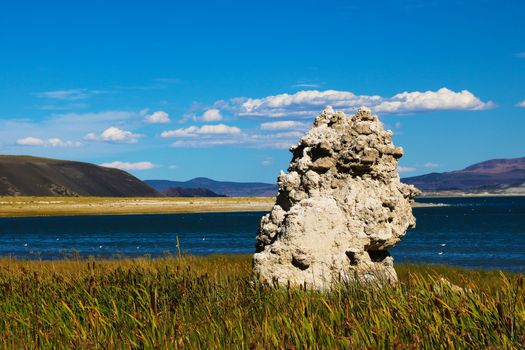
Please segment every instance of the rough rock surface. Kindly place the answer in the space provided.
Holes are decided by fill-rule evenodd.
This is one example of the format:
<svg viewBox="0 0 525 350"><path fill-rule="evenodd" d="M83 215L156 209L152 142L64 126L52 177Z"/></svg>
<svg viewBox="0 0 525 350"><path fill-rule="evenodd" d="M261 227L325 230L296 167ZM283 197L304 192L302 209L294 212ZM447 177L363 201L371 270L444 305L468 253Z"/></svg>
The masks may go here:
<svg viewBox="0 0 525 350"><path fill-rule="evenodd" d="M397 171L397 161L403 154L403 150L392 143L392 132L384 129L378 118L365 109L359 110L355 116L347 116L342 112L335 112L328 106L316 119L313 126L291 150L293 157L287 174L282 172L278 178L279 193L272 211L261 219L253 263L255 273L272 285L299 285L317 289L325 289L340 281L350 282L395 283L397 278L393 265L393 259L387 251L403 237L408 227L415 226L415 219L412 214L411 201L419 192L414 186L402 184Z"/></svg>

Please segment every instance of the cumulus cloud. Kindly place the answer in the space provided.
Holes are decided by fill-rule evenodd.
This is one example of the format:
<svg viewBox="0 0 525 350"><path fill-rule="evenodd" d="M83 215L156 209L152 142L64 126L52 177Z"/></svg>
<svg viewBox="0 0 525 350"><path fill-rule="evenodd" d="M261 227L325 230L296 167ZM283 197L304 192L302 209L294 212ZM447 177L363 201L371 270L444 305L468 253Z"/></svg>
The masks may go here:
<svg viewBox="0 0 525 350"><path fill-rule="evenodd" d="M26 138L19 139L15 142L19 145L26 146L32 146L55 147L77 147L81 146L81 143L77 141L64 141L59 138L54 138L44 139L33 137L24 137Z"/></svg>
<svg viewBox="0 0 525 350"><path fill-rule="evenodd" d="M113 161L115 162L99 164L104 167L106 167L119 169L124 170L148 170L154 168L155 166L153 163L145 161L142 162L130 163L131 162Z"/></svg>
<svg viewBox="0 0 525 350"><path fill-rule="evenodd" d="M45 141L39 138L31 137L25 137L27 138L19 139L15 142L19 145L28 146L43 146L45 143Z"/></svg>
<svg viewBox="0 0 525 350"><path fill-rule="evenodd" d="M520 107L525 108L525 100L522 101L518 103L517 104L516 106Z"/></svg>
<svg viewBox="0 0 525 350"><path fill-rule="evenodd" d="M219 124L215 125L204 125L199 127L197 126L192 126L169 131L165 131L161 133L161 137L165 138L176 137L194 137L199 135L220 134L239 134L242 130L239 128L234 126L230 126L223 124Z"/></svg>
<svg viewBox="0 0 525 350"><path fill-rule="evenodd" d="M163 124L170 123L170 119L168 113L167 113L163 111L157 111L153 113L145 116L144 119L145 122L151 124Z"/></svg>
<svg viewBox="0 0 525 350"><path fill-rule="evenodd" d="M110 127L105 130L99 135L97 135L94 133L89 133L84 136L84 140L89 141L101 141L115 143L127 143L129 144L138 142L138 138L142 137L143 135L131 133L133 132L123 130L116 127Z"/></svg>
<svg viewBox="0 0 525 350"><path fill-rule="evenodd" d="M219 109L212 108L205 111L202 115L203 116L196 118L199 120L206 122L213 122L222 120L223 116L221 114Z"/></svg>
<svg viewBox="0 0 525 350"><path fill-rule="evenodd" d="M108 93L108 91L97 90L79 89L69 89L65 90L56 90L52 91L40 92L36 93L35 95L40 98L71 101L82 100L87 99L95 95L101 94Z"/></svg>
<svg viewBox="0 0 525 350"><path fill-rule="evenodd" d="M295 129L304 130L308 128L308 124L295 121L275 121L277 122L272 122L262 123L259 127L263 130L286 130Z"/></svg>
<svg viewBox="0 0 525 350"><path fill-rule="evenodd" d="M412 167L408 167L398 166L398 172L401 173L407 173L412 172L418 169Z"/></svg>
<svg viewBox="0 0 525 350"><path fill-rule="evenodd" d="M358 95L347 91L327 90L323 91L313 90L300 91L293 94L287 93L259 98L235 98L228 101L218 101L215 105L230 109L239 116L254 116L275 118L284 117L311 117L316 114L327 105L350 113L355 111L360 107L367 107L377 113L401 113L424 112L446 110L482 110L491 108L495 105L490 101L484 102L467 90L456 92L446 88L442 88L436 91L425 91L403 92L390 97L384 97L377 95Z"/></svg>

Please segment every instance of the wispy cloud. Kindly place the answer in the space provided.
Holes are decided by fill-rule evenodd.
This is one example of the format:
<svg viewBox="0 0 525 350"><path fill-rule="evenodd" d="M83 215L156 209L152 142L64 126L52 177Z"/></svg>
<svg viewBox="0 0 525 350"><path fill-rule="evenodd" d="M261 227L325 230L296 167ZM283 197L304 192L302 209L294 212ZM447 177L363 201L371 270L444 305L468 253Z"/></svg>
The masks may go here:
<svg viewBox="0 0 525 350"><path fill-rule="evenodd" d="M170 119L168 113L167 113L163 111L157 111L153 113L145 116L144 119L145 122L151 124L163 124L170 123Z"/></svg>
<svg viewBox="0 0 525 350"><path fill-rule="evenodd" d="M34 93L37 97L47 99L62 100L71 101L84 100L96 95L109 93L109 91L99 90L77 89L67 89L63 90L57 90Z"/></svg>
<svg viewBox="0 0 525 350"><path fill-rule="evenodd" d="M424 167L427 168L436 168L440 166L439 164L431 162L428 162L424 164Z"/></svg>
<svg viewBox="0 0 525 350"><path fill-rule="evenodd" d="M271 118L288 117L306 117L310 118L318 113L324 106L329 105L349 113L353 113L360 107L369 107L373 112L385 114L389 113L396 114L450 110L482 110L495 107L491 101L485 102L467 90L456 92L446 88L442 88L436 91L416 91L399 93L391 97L384 97L377 95L357 95L348 91L327 90L323 91L313 90L306 90L291 94L286 93L259 98L234 98L227 101L221 100L216 103L217 108L223 108L231 111L238 116L265 117Z"/></svg>
<svg viewBox="0 0 525 350"><path fill-rule="evenodd" d="M296 82L292 87L299 88L318 88L325 84L323 83L316 83L312 82L298 81L300 82Z"/></svg>
<svg viewBox="0 0 525 350"><path fill-rule="evenodd" d="M308 128L308 124L300 122L294 121L275 121L277 122L272 122L262 123L259 127L263 130L304 130Z"/></svg>
<svg viewBox="0 0 525 350"><path fill-rule="evenodd" d="M49 104L43 105L38 107L38 109L48 111L66 111L73 110L84 109L89 107L89 104L83 103L70 103L62 105L53 104Z"/></svg>
<svg viewBox="0 0 525 350"><path fill-rule="evenodd" d="M94 133L89 133L84 136L84 140L89 141L100 141L114 143L123 143L130 144L137 143L139 138L144 135L133 133L129 131L123 130L116 127L110 127L105 130L99 135L97 135Z"/></svg>
<svg viewBox="0 0 525 350"><path fill-rule="evenodd" d="M106 167L119 169L124 170L148 170L153 168L156 166L152 163L147 161L132 163L131 162L113 161L115 162L99 164L104 167Z"/></svg>
<svg viewBox="0 0 525 350"><path fill-rule="evenodd" d="M154 81L163 84L176 84L181 82L181 80L176 78L162 77L164 78L156 78L152 80Z"/></svg>
<svg viewBox="0 0 525 350"><path fill-rule="evenodd" d="M268 166L272 164L273 163L273 159L272 157L268 157L266 158L260 163L264 166Z"/></svg>
<svg viewBox="0 0 525 350"><path fill-rule="evenodd" d="M77 141L64 141L59 138L55 138L43 139L35 137L29 137L21 138L16 141L17 144L23 146L30 146L37 147L35 146L48 147L80 147L81 143Z"/></svg>
<svg viewBox="0 0 525 350"><path fill-rule="evenodd" d="M517 107L520 107L525 108L525 100L522 101L516 104Z"/></svg>
<svg viewBox="0 0 525 350"><path fill-rule="evenodd" d="M525 50L524 52L520 52L515 54L516 57L521 58L525 58Z"/></svg>
<svg viewBox="0 0 525 350"><path fill-rule="evenodd" d="M199 140L179 140L172 143L170 147L179 148L202 148L218 146L232 145L241 143L240 141L232 139L201 139Z"/></svg>
<svg viewBox="0 0 525 350"><path fill-rule="evenodd" d="M398 172L401 173L407 173L416 171L417 169L413 167L408 167L398 166Z"/></svg>
<svg viewBox="0 0 525 350"><path fill-rule="evenodd" d="M176 129L176 130L165 131L161 133L161 137L165 138L178 137L194 137L198 135L217 134L239 134L242 130L239 128L234 126L230 126L223 124L219 124L215 125L204 125L199 127L197 126L192 126L185 128Z"/></svg>

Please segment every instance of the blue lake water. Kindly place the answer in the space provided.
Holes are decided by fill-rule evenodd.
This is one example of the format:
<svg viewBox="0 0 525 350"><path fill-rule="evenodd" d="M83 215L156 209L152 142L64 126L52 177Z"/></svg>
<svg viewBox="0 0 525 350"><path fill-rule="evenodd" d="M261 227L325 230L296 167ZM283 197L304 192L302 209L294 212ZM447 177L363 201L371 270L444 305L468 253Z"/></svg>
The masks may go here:
<svg viewBox="0 0 525 350"><path fill-rule="evenodd" d="M147 215L55 217L13 218L0 218L0 256L36 259L54 259L74 257L130 257L146 255L159 256L167 254L176 255L178 251L177 239L183 252L193 254L250 253L254 251L255 235L262 212L248 213L226 213ZM444 264L472 268L486 268L525 272L525 197L487 198L474 198L419 199L420 202L437 202L449 204L445 207L414 208L414 212L417 219L417 228L409 230L401 242L390 251L397 262Z"/></svg>

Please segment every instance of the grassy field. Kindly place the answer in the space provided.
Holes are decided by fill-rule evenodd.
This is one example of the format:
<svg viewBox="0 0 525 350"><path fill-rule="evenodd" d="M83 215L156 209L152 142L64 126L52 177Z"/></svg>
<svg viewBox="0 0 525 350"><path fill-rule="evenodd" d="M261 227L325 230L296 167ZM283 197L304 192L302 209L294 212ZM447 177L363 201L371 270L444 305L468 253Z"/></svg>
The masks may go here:
<svg viewBox="0 0 525 350"><path fill-rule="evenodd" d="M0 260L0 344L7 349L36 348L86 348L90 349L125 348L157 349L172 348L318 349L374 349L378 348L415 349L425 348L440 349L468 348L519 349L525 344L525 294L522 275L506 275L495 272L480 272L429 266L397 266L401 282L399 287L373 290L360 286L341 286L326 294L289 288L272 289L252 279L250 256L213 256L152 259L89 261L30 261Z"/></svg>
<svg viewBox="0 0 525 350"><path fill-rule="evenodd" d="M226 198L135 198L87 197L13 197L5 196L0 198L0 217L25 216L74 215L96 215L119 214L165 214L174 213L207 212L250 211L269 211L276 199L272 198L245 197L241 198L230 197Z"/></svg>

